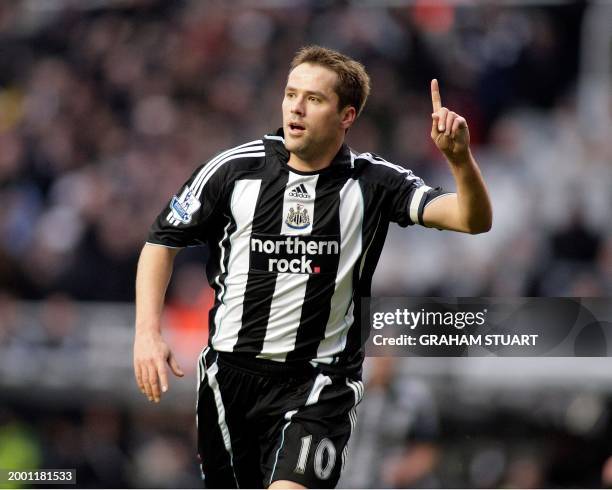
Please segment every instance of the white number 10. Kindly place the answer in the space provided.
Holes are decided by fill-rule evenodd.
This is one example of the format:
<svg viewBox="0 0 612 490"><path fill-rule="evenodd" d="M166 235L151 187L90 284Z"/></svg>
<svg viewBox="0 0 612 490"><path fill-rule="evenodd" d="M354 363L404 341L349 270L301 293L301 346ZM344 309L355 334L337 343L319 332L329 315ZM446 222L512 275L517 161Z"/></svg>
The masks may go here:
<svg viewBox="0 0 612 490"><path fill-rule="evenodd" d="M329 478L334 467L336 456L336 450L331 440L327 438L323 438L319 443L315 451L314 460L314 470L317 477L323 481ZM297 464L294 473L305 474L308 457L312 441L312 435L301 437L301 446ZM327 452L327 460L324 467L322 463Z"/></svg>

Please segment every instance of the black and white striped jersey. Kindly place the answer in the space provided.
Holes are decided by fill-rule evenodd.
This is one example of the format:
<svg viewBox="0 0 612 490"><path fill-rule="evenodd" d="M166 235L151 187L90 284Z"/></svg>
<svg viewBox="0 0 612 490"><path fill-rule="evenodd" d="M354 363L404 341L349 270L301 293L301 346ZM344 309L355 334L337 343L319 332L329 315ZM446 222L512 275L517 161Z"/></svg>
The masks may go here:
<svg viewBox="0 0 612 490"><path fill-rule="evenodd" d="M276 133L225 151L198 168L158 217L150 231L148 242L175 248L207 244L210 250L206 274L216 294L209 318L209 343L216 351L245 353L255 357L284 362L305 360L344 366L360 364L365 337L362 333L360 314L362 297L369 296L372 277L391 221L403 226L422 223L423 208L431 201L445 192L438 188L431 188L410 171L370 153L356 154L344 145L328 168L313 172L301 172L288 166L288 153L280 130Z"/></svg>

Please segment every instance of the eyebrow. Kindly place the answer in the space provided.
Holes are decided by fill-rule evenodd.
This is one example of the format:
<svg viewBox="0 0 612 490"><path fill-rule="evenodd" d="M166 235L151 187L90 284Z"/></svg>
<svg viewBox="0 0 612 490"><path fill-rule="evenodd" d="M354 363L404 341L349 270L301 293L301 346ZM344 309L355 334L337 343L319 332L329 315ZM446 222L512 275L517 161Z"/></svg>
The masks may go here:
<svg viewBox="0 0 612 490"><path fill-rule="evenodd" d="M315 95L325 99L327 99L327 97L324 93L319 91L305 90L304 92L308 95ZM299 89L290 86L286 86L285 91L299 91Z"/></svg>

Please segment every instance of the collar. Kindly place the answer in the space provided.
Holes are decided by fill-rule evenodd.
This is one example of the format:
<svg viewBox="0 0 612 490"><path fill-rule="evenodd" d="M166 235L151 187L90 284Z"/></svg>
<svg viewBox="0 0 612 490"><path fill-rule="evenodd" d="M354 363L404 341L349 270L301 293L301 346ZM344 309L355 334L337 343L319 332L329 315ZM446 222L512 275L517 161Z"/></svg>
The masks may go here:
<svg viewBox="0 0 612 490"><path fill-rule="evenodd" d="M283 128L280 128L274 133L264 135L264 140L268 143L273 151L279 158L282 163L286 164L289 158L289 153L285 147ZM330 166L337 166L353 168L355 155L345 142L340 149L334 158L333 158Z"/></svg>

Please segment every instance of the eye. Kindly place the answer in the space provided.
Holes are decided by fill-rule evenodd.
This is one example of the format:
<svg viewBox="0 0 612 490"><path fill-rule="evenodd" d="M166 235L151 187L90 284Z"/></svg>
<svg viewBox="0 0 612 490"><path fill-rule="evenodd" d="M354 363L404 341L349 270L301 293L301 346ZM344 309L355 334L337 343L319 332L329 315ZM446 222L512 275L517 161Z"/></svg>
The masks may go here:
<svg viewBox="0 0 612 490"><path fill-rule="evenodd" d="M292 92L287 92L285 95L286 98L291 99L295 97L295 94Z"/></svg>
<svg viewBox="0 0 612 490"><path fill-rule="evenodd" d="M320 102L320 99L314 96L309 96L308 100L311 102L318 103Z"/></svg>

